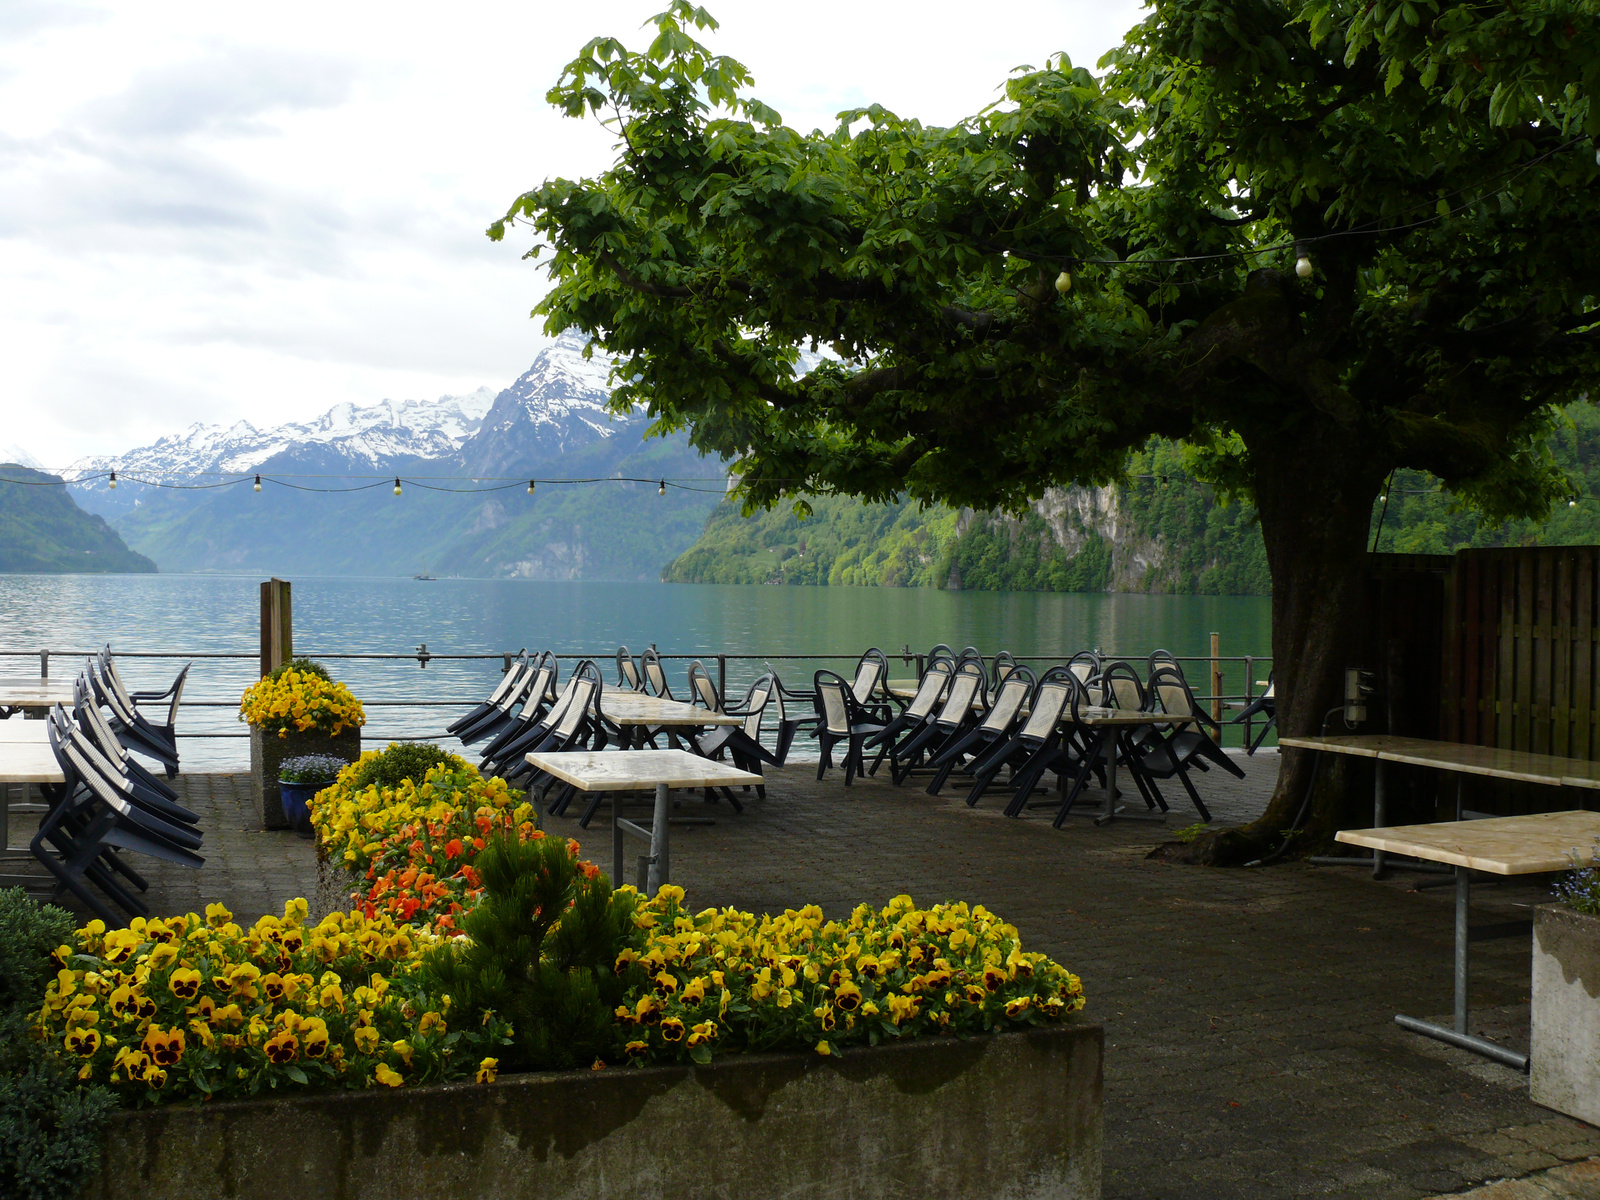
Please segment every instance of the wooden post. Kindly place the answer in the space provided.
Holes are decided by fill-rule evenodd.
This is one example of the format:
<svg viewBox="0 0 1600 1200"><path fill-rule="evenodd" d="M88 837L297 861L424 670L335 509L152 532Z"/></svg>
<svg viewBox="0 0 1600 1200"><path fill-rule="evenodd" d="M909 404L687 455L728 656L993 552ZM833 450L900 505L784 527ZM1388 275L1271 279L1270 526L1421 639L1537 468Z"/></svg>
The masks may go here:
<svg viewBox="0 0 1600 1200"><path fill-rule="evenodd" d="M1220 634L1213 631L1210 635L1212 709L1212 720L1220 723L1222 715L1222 700L1221 696L1223 679L1223 674L1220 661Z"/></svg>
<svg viewBox="0 0 1600 1200"><path fill-rule="evenodd" d="M260 653L261 674L265 676L293 658L290 582L275 577L261 584Z"/></svg>

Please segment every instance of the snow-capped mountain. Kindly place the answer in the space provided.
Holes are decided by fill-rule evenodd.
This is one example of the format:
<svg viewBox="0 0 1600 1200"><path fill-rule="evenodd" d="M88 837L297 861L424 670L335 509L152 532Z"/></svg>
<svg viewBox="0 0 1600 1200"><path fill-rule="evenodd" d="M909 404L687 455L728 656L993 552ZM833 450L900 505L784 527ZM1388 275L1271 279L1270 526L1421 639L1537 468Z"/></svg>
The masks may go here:
<svg viewBox="0 0 1600 1200"><path fill-rule="evenodd" d="M491 388L483 387L471 393L432 400L383 401L367 407L341 403L314 420L260 429L243 419L230 427L196 424L183 433L164 437L152 444L117 455L88 457L75 462L67 473L68 479L102 474L111 469L146 478L166 478L215 472L232 473L249 471L286 450L320 445L349 459L353 466L376 467L395 457L443 458L455 453L477 430L496 397Z"/></svg>

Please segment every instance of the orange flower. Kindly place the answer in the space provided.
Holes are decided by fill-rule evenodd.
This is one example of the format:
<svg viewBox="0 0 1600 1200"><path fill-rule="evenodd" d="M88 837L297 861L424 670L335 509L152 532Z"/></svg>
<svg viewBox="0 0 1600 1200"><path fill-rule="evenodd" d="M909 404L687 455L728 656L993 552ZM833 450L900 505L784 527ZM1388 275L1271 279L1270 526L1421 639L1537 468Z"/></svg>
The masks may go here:
<svg viewBox="0 0 1600 1200"><path fill-rule="evenodd" d="M444 850L445 854L448 859L452 859L461 855L463 851L463 847L461 841L453 838L445 845Z"/></svg>

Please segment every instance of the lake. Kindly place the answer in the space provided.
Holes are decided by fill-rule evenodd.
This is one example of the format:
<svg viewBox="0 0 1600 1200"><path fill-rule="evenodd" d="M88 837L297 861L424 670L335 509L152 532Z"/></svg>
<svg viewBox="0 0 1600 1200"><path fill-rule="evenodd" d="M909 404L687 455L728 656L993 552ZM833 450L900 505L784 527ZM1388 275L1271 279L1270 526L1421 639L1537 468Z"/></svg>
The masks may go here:
<svg viewBox="0 0 1600 1200"><path fill-rule="evenodd" d="M428 736L488 690L501 671L500 661L442 662L339 660L337 654L413 654L423 642L433 654L499 654L524 648L595 655L610 680L619 643L637 652L654 642L663 655L850 655L851 661L773 661L786 683L799 688L819 666L849 672L859 651L875 644L893 656L908 646L913 655L936 643L1064 658L1083 648L1140 660L1158 646L1181 656L1206 656L1211 632L1219 633L1222 655L1270 657L1270 598L981 592L922 589L796 587L455 579L303 578L292 581L295 653L319 657L369 705L367 740ZM184 763L216 769L248 763L248 748L235 717L238 695L258 674L260 577L213 575L0 575L0 652L87 652L108 642L119 652L236 653L247 658L195 661L179 731L210 735L183 742ZM130 687L165 687L182 660L121 660ZM736 694L764 668L758 659L728 662L729 689ZM0 669L6 675L38 672L35 659L4 657ZM1244 665L1229 663L1224 692L1243 691ZM1197 693L1208 691L1208 667L1184 664ZM79 668L75 659L55 659L50 674L66 676ZM687 664L671 663L668 676L677 692ZM1269 663L1253 670L1263 680Z"/></svg>

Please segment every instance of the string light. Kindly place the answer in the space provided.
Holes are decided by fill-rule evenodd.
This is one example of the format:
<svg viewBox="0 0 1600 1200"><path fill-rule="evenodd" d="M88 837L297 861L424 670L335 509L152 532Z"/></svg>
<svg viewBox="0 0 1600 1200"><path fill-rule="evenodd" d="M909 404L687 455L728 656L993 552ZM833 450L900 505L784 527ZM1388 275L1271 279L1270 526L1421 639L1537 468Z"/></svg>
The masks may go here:
<svg viewBox="0 0 1600 1200"><path fill-rule="evenodd" d="M530 479L527 488L527 494L531 496L535 494L535 480Z"/></svg>
<svg viewBox="0 0 1600 1200"><path fill-rule="evenodd" d="M664 497L666 494L666 484L664 478L660 482L658 490L658 495Z"/></svg>
<svg viewBox="0 0 1600 1200"><path fill-rule="evenodd" d="M254 478L254 485L253 490L258 493L262 491L262 480L261 475L257 474Z"/></svg>
<svg viewBox="0 0 1600 1200"><path fill-rule="evenodd" d="M110 489L115 489L117 486L117 477L114 469L110 472L108 485Z"/></svg>
<svg viewBox="0 0 1600 1200"><path fill-rule="evenodd" d="M1070 291L1072 284L1072 279L1071 275L1068 271L1062 270L1055 281L1056 290L1063 295Z"/></svg>
<svg viewBox="0 0 1600 1200"><path fill-rule="evenodd" d="M400 478L396 476L394 484L393 493L397 497L402 495L402 490Z"/></svg>
<svg viewBox="0 0 1600 1200"><path fill-rule="evenodd" d="M1310 278L1313 273L1313 266L1307 249L1302 243L1296 243L1294 248L1297 258L1295 269L1296 275L1303 279Z"/></svg>

